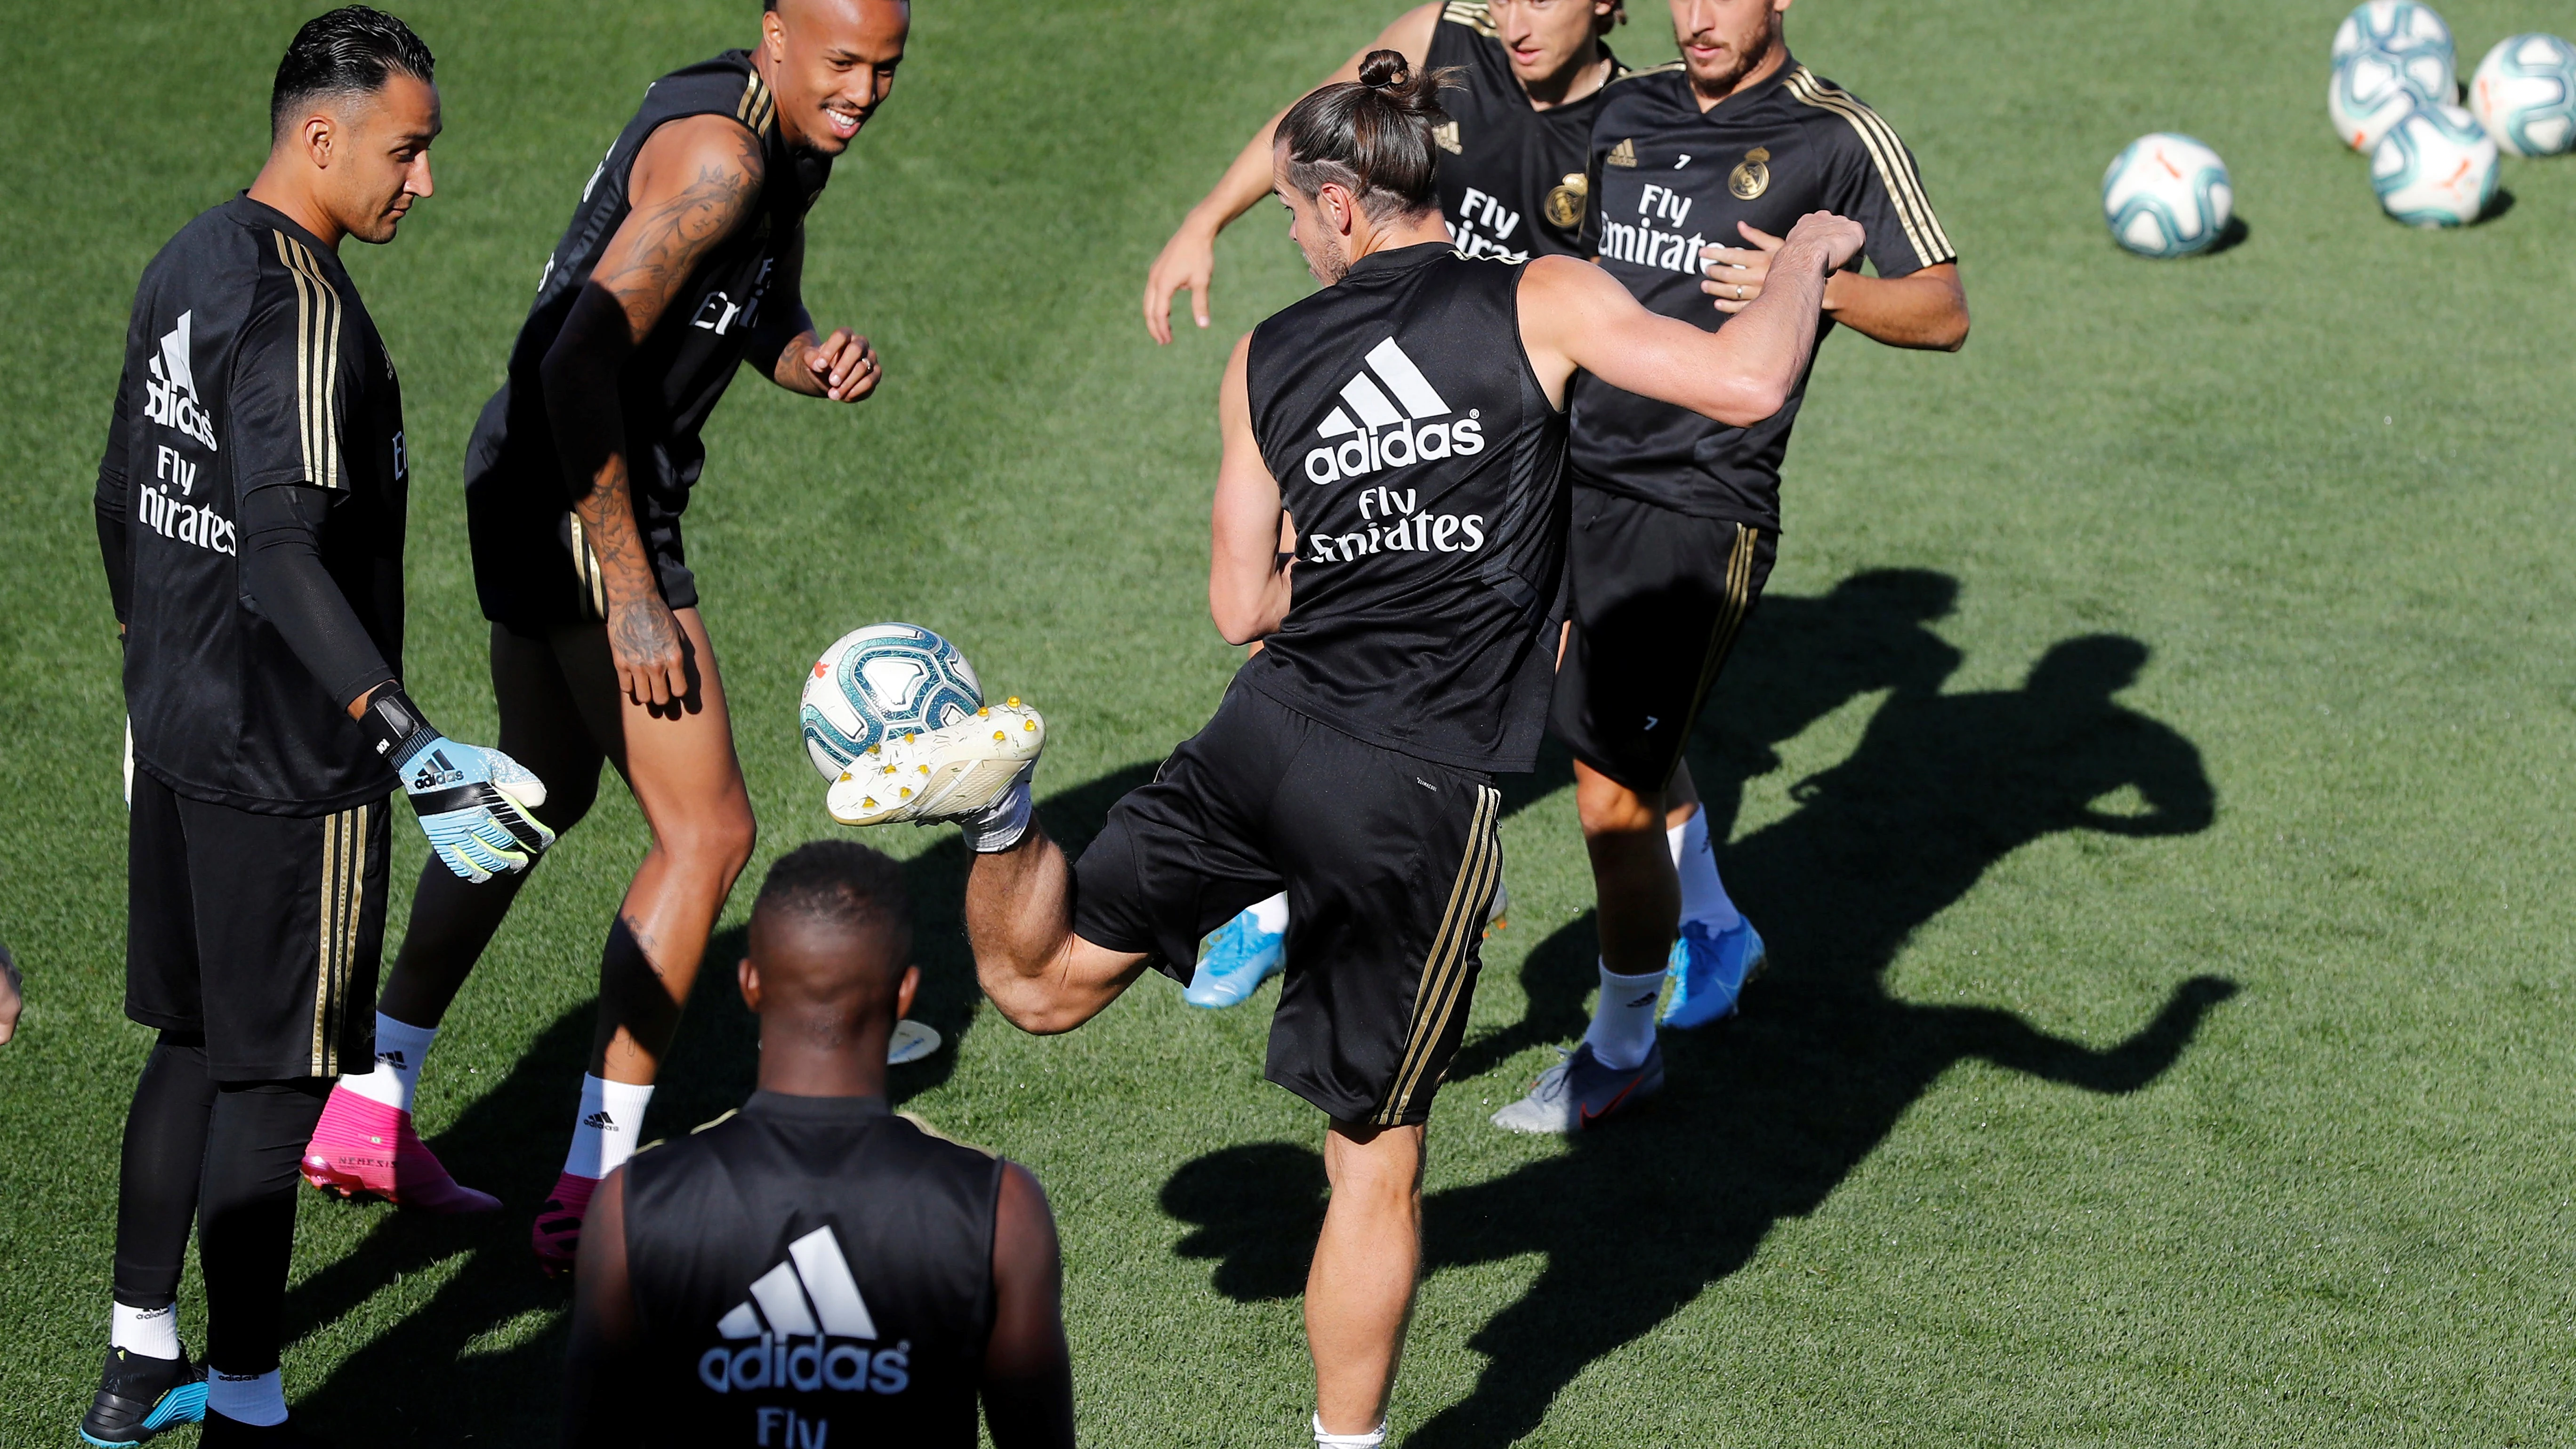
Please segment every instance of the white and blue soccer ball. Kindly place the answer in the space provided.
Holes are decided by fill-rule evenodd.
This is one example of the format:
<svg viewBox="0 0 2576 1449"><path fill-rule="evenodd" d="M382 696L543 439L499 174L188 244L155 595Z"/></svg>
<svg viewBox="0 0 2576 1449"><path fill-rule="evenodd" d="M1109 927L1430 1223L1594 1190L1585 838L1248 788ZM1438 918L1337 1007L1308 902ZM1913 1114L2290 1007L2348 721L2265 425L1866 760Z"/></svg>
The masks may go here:
<svg viewBox="0 0 2576 1449"><path fill-rule="evenodd" d="M2232 215L2233 188L2224 162L2211 148L2185 135L2155 132L2136 140L2114 159L2104 177L2102 199L2104 217L2117 243L2136 254L2169 259L2202 252L2216 243Z"/></svg>
<svg viewBox="0 0 2576 1449"><path fill-rule="evenodd" d="M2376 50L2395 56L2437 55L2445 80L2454 75L2454 43L2449 27L2439 14L2416 0L2365 0L2340 23L2330 47L2330 59L2338 66L2349 57L2364 50ZM2447 91L2437 99L2447 101L2453 98Z"/></svg>
<svg viewBox="0 0 2576 1449"><path fill-rule="evenodd" d="M951 725L983 708L980 682L972 666L952 644L934 632L906 623L881 623L854 630L834 642L811 667L804 685L800 718L809 758L827 780L837 780L852 760L889 737Z"/></svg>
<svg viewBox="0 0 2576 1449"><path fill-rule="evenodd" d="M2469 89L2469 109L2503 152L2524 157L2558 154L2576 147L2576 47L2557 36L2533 33L2508 37L2491 49L2474 72Z"/></svg>
<svg viewBox="0 0 2576 1449"><path fill-rule="evenodd" d="M2372 153L2372 179L2383 209L2393 218L2417 227L2457 227L2478 220L2497 191L2499 164L2497 144L2466 110L2452 104L2419 109L2388 131Z"/></svg>
<svg viewBox="0 0 2576 1449"><path fill-rule="evenodd" d="M2340 140L2355 150L2368 155L2390 128L2419 108L2449 103L2455 94L2449 55L2418 51L2407 54L2366 47L2338 58L2329 80L2329 114Z"/></svg>

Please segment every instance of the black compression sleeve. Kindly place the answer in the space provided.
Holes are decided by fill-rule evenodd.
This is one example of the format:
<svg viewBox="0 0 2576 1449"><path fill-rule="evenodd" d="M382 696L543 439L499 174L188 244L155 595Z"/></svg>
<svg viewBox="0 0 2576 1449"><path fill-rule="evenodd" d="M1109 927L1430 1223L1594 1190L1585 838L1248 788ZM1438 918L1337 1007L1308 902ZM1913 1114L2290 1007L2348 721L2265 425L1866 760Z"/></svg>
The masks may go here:
<svg viewBox="0 0 2576 1449"><path fill-rule="evenodd" d="M329 504L324 489L303 485L276 485L253 490L240 505L241 575L246 592L335 701L345 705L395 677L340 588L321 563L317 536Z"/></svg>
<svg viewBox="0 0 2576 1449"><path fill-rule="evenodd" d="M121 626L129 619L131 595L131 564L127 538L127 522L120 498L113 507L103 489L95 504L96 522L102 561L108 579L114 616Z"/></svg>

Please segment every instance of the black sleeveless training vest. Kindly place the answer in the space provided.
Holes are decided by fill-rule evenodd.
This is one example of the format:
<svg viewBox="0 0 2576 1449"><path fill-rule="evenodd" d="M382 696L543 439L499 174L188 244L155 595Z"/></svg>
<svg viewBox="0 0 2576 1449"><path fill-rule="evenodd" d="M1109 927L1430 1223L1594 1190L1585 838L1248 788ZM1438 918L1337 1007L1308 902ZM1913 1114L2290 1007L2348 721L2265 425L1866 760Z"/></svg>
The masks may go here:
<svg viewBox="0 0 2576 1449"><path fill-rule="evenodd" d="M845 1449L880 1443L973 1449L978 1435L977 1387L995 1310L990 1263L1002 1168L999 1158L931 1136L874 1098L811 1098L756 1092L737 1114L634 1156L627 1170L625 1223L628 1264L645 1352L645 1381L661 1389L655 1444Z"/></svg>
<svg viewBox="0 0 2576 1449"><path fill-rule="evenodd" d="M1503 773L1533 769L1552 685L1568 508L1565 423L1531 371L1520 342L1516 304L1521 265L1459 257L1446 243L1426 243L1362 257L1341 281L1270 317L1253 332L1246 373L1254 434L1299 534L1289 614L1237 677L1309 717L1376 745L1459 768Z"/></svg>

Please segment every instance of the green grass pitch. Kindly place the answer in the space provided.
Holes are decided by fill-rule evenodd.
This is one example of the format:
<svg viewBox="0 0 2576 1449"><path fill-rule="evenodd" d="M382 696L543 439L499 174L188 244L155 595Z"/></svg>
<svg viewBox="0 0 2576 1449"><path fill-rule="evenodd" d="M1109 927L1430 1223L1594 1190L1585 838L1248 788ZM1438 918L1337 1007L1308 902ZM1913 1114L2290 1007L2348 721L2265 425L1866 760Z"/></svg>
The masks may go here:
<svg viewBox="0 0 2576 1449"><path fill-rule="evenodd" d="M1781 565L1692 756L1730 838L1726 872L1777 958L1735 1025L1669 1042L1673 1089L1654 1112L1572 1145L1504 1136L1482 1123L1581 1029L1593 967L1588 888L1562 756L1510 793L1511 926L1489 945L1468 1047L1434 1114L1428 1270L1392 1419L1413 1445L2536 1445L2576 1439L2576 1097L2565 818L2576 774L2569 351L2576 160L2506 162L2509 211L2463 234L2391 225L2322 114L2326 43L2342 3L1805 0L1789 20L1798 56L1871 101L1908 138L1965 269L1976 335L1956 358L1829 342L1790 459ZM1252 124L1389 17L1393 0L1100 0L1012 6L925 1L900 87L812 215L812 310L874 337L890 380L862 410L833 410L745 380L718 415L691 535L765 833L759 861L831 829L793 725L797 671L842 629L894 617L939 627L1054 722L1042 809L1074 841L1213 708L1233 659L1203 616L1214 389L1228 339L1307 288L1276 213L1258 211L1222 244L1217 330L1156 351L1135 314L1146 263ZM9 4L0 56L0 929L30 972L27 1021L0 1055L0 1444L71 1444L103 1343L120 1117L148 1035L122 1018L117 659L87 504L134 277L169 232L252 176L275 56L311 6ZM1063 1223L1081 1422L1099 1445L1298 1445L1312 1404L1296 1297L1321 1195L1315 1114L1260 1079L1263 1009L1201 1014L1156 980L1068 1039L1032 1040L978 1010L957 929L953 831L882 838L917 863L929 1018L954 1047L894 1077L905 1107L1034 1166ZM566 1298L532 1269L524 1231L559 1161L607 918L644 839L615 790L546 865L450 1020L421 1109L449 1164L512 1210L470 1225L304 1200L289 1308L288 1396L345 1443L549 1443ZM462 738L492 728L456 482L462 446L573 196L649 78L754 34L749 0L402 5L442 60L438 188L393 247L349 256L405 376L415 473L408 670L415 695ZM2096 214L2101 166L2152 129L2196 134L2231 163L2248 238L2216 257L2155 265L2114 250ZM684 1131L748 1089L750 1024L723 990L701 989L647 1135ZM2565 0L2452 0L2463 68L2509 31L2576 28ZM1661 4L1636 0L1623 54L1668 56ZM708 976L729 977L747 889L727 914ZM398 827L397 929L422 852Z"/></svg>

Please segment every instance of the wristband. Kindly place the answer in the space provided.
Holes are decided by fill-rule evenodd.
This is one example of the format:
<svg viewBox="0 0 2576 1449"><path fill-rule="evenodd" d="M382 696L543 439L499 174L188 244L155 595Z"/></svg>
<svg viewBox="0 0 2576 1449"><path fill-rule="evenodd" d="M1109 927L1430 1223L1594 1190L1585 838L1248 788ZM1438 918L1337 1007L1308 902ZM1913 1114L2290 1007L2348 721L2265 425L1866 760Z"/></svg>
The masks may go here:
<svg viewBox="0 0 2576 1449"><path fill-rule="evenodd" d="M372 738L375 751L399 773L412 757L441 736L426 721L396 681L379 689L362 713L361 722Z"/></svg>

